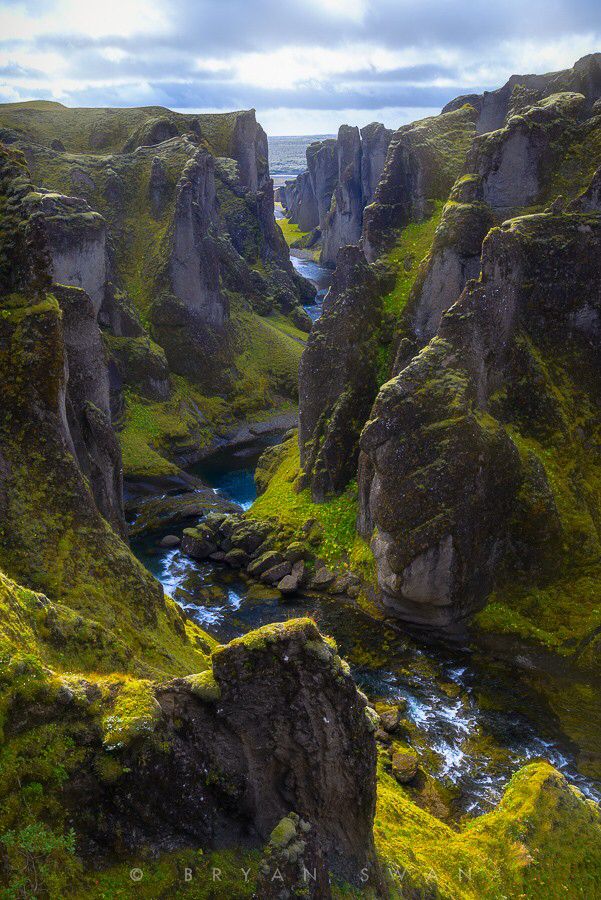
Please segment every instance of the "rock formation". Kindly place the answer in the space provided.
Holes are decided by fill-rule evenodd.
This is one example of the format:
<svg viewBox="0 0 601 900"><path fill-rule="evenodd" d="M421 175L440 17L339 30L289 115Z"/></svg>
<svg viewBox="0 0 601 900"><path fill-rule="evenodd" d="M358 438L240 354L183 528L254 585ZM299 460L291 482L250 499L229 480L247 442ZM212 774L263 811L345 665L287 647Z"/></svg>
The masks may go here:
<svg viewBox="0 0 601 900"><path fill-rule="evenodd" d="M206 395L220 396L243 416L245 401L250 414L297 399L296 366L301 346L283 330L274 332L281 349L276 370L263 352L263 341L275 331L261 319L277 310L308 331L311 324L301 305L315 294L311 285L295 273L284 238L273 220L273 186L269 176L266 137L252 111L212 116L184 116L165 110L68 110L59 104L45 104L24 114L20 104L0 107L0 125L4 139L25 153L36 187L26 200L31 212L43 222L55 282L84 289L92 301L110 354L111 406L115 421L128 426L132 410L145 403L145 417L155 417L154 433L161 434L162 454L148 453L157 474L174 466L160 454L172 455L170 428L163 425L175 418L186 423L191 447L211 427L201 409ZM139 469L138 436L129 450L127 426L123 441L126 474ZM68 134L60 150L47 137L52 130ZM169 403L171 411L152 409L148 403ZM174 381L172 375L184 378L191 390ZM247 369L252 368L250 393Z"/></svg>
<svg viewBox="0 0 601 900"><path fill-rule="evenodd" d="M75 828L78 858L97 867L152 847L155 854L179 848L261 848L287 815L302 823L311 837L294 842L307 867L360 886L366 870L374 888L379 885L372 830L375 802L375 749L373 713L356 689L346 665L309 619L266 627L222 648L183 616L154 579L138 564L117 532L122 528L119 448L110 425L108 371L94 305L81 288L51 284L44 215L26 201L33 189L21 154L0 147L0 260L9 262L1 269L0 368L3 390L0 420L0 625L2 732L2 883L14 884L22 875L20 860L8 851L11 834L41 833L47 840L31 851L40 855L39 887L69 889L78 867L67 829ZM20 793L49 758L44 791L21 804Z"/></svg>
<svg viewBox="0 0 601 900"><path fill-rule="evenodd" d="M463 106L458 110L402 127L396 131L390 143L385 167L372 204L366 211L363 224L362 245L368 260L373 261L383 252L393 245L396 231L413 221L422 219L431 213L433 200L446 198L464 163L465 156L475 132L476 112L471 106Z"/></svg>
<svg viewBox="0 0 601 900"><path fill-rule="evenodd" d="M593 403L599 374L597 340L600 324L601 278L597 245L601 239L601 223L573 216L545 214L511 221L490 233L484 244L481 279L468 285L460 300L444 315L436 336L427 349L382 388L361 439L363 520L375 529L373 544L386 601L412 619L438 622L462 616L481 604L504 571L548 578L561 572L563 548L570 540L570 527L558 509L557 485L531 439L550 447L558 440L573 448L574 459L579 459L581 438L574 431L555 385L562 378L565 391L576 390L580 372L590 372L589 401ZM576 485L586 481L586 472L577 468L570 499L576 508L586 508L589 501ZM597 531L592 522L582 554L593 560L599 551ZM562 355L561 373L547 366Z"/></svg>
<svg viewBox="0 0 601 900"><path fill-rule="evenodd" d="M311 333L301 360L299 379L301 385L299 435L304 482L310 485L314 499L323 500L326 495L340 491L356 472L359 434L377 392L377 361L378 333L381 321L381 304L376 276L370 271L360 250L355 247L345 247L339 252L338 263L322 314ZM337 359L335 367L330 367L333 356Z"/></svg>
<svg viewBox="0 0 601 900"><path fill-rule="evenodd" d="M374 201L365 211L362 246L380 286L369 304L384 311L375 339L380 387L372 409L344 425L360 436L358 531L369 541L376 561L378 586L389 609L410 621L439 626L467 618L488 603L478 620L494 630L532 634L530 616L555 642L571 586L591 577L597 585L599 552L597 480L599 282L599 110L595 103L596 56L537 87L516 78L507 115L495 131L476 135L479 102L451 104L440 116L400 128L392 140ZM337 423L329 413L353 385L345 351L316 332L301 363L300 448L304 475L316 498L344 490L354 474L346 444L336 453ZM574 641L589 647L594 635L594 590L584 593ZM322 472L340 475L315 490L312 449L331 448ZM354 295L360 297L370 269L366 264L355 280ZM323 393L329 371L337 397ZM326 307L320 330L327 334L329 312ZM591 654L582 654L582 665L590 665ZM415 245L426 255L414 259Z"/></svg>
<svg viewBox="0 0 601 900"><path fill-rule="evenodd" d="M585 95L587 112L591 111L596 100L601 97L601 54L595 53L578 60L572 68L563 71L539 75L513 75L504 86L497 90L479 95L475 94L458 97L444 107L443 112L455 110L467 103L478 110L477 130L480 134L497 130L503 127L509 114L520 111L520 107L527 107L553 94L565 92L579 93Z"/></svg>
<svg viewBox="0 0 601 900"><path fill-rule="evenodd" d="M292 222L298 224L301 231L307 232L317 229L322 239L321 262L334 268L338 250L344 246L358 243L361 233L364 209L372 200L383 169L392 132L379 123L372 123L361 130L347 125L341 125L336 140L329 139L309 145L306 152L307 171L288 182L280 190L282 202Z"/></svg>

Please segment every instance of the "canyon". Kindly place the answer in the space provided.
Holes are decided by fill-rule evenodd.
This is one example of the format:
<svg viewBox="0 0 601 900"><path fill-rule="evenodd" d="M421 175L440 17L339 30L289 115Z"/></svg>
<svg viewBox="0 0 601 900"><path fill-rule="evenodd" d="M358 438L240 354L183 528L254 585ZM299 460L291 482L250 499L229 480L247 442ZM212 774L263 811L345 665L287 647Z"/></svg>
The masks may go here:
<svg viewBox="0 0 601 900"><path fill-rule="evenodd" d="M186 896L181 872L196 871L195 896L519 897L594 896L601 890L601 759L599 755L600 568L601 56L595 53L559 74L514 77L499 91L458 98L432 117L397 128L341 126L337 137L307 146L307 171L277 190L283 219L276 219L266 136L253 111L187 115L162 108L72 109L47 101L0 105L0 769L0 878L14 896L103 897L131 890L132 871L152 872L165 896ZM221 452L246 465L257 487L245 495L211 484L210 464ZM310 317L317 290L290 261L294 246L334 270L324 304ZM215 869L234 880L221 890L208 875ZM506 711L519 705L519 726ZM253 870L252 885L235 874Z"/></svg>

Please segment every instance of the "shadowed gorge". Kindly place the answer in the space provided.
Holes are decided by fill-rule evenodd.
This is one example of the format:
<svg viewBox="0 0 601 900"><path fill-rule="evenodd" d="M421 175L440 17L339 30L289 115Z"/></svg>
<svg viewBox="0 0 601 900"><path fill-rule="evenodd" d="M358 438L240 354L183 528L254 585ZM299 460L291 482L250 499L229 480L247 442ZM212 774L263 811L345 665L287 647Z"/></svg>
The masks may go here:
<svg viewBox="0 0 601 900"><path fill-rule="evenodd" d="M77 108L42 99L0 105L0 898L140 897L490 900L601 897L601 54L591 54L563 72L513 77L501 89L460 96L437 113L398 127L341 125L335 138L290 140L273 171L267 136L253 109L226 113L175 112L162 106Z"/></svg>

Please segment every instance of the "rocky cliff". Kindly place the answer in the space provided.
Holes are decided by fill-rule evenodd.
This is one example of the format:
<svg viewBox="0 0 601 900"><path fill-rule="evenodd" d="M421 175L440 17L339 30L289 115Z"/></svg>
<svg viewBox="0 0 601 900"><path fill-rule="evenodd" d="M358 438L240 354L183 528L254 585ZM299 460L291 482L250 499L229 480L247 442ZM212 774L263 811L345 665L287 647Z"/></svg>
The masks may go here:
<svg viewBox="0 0 601 900"><path fill-rule="evenodd" d="M160 453L174 453L167 421L172 415L184 421L191 451L223 424L216 417L216 409L238 410L249 415L296 400L295 371L299 353L298 344L268 319L289 315L308 331L307 317L299 304L311 296L311 286L297 276L290 262L287 247L273 216L273 189L268 170L266 137L252 111L213 116L182 116L167 110L68 110L57 103L0 106L0 131L5 142L25 153L36 187L26 202L43 218L54 281L83 289L90 298L104 331L111 362L112 414L126 425L123 440L126 471L132 475L141 465L140 447L146 435L130 433L142 403L160 441L145 456L158 475L174 468ZM262 356L262 344L272 339L278 350L276 367ZM148 401L167 404L165 411L151 408ZM189 386L187 393L173 376L182 377Z"/></svg>
<svg viewBox="0 0 601 900"><path fill-rule="evenodd" d="M276 845L277 827L298 826L286 858L320 873L320 883L328 887L330 874L351 884L381 883L373 843L376 759L373 712L356 689L346 665L309 619L269 626L222 648L185 617L131 554L118 532L123 531L119 448L110 425L108 368L94 305L82 288L51 284L46 212L31 201L32 186L22 154L0 149L1 270L0 365L3 393L0 417L0 675L1 741L0 883L9 891L80 895L91 872L151 850L155 856L188 847L209 854L228 848L251 852Z"/></svg>
<svg viewBox="0 0 601 900"><path fill-rule="evenodd" d="M358 243L361 233L364 208L371 203L383 168L392 132L379 123L373 123L361 129L345 125L340 126L337 138L311 144L306 151L307 171L280 188L281 199L290 219L304 232L316 230L321 238L321 262L329 266L335 266L337 253L341 247Z"/></svg>
<svg viewBox="0 0 601 900"><path fill-rule="evenodd" d="M598 174L601 120L595 101L596 56L560 76L544 77L538 92L519 78L512 81L513 104L496 130L477 135L480 104L455 103L438 117L400 128L392 140L374 201L364 215L362 247L375 272L355 278L354 293L383 314L376 340L380 389L370 412L346 428L360 434L358 529L370 542L377 566L377 583L388 608L411 621L439 625L467 617L486 604L477 621L484 627L533 636L567 654L573 651L558 635L566 627L575 646L587 646L593 637L599 566L596 430L600 419L597 399L599 372ZM324 340L320 352L316 334L301 365L301 451L311 484L312 462L307 448L332 446L339 426L321 412L335 406L312 381L312 373L330 371L342 397L357 392L356 382L345 368L353 353ZM344 472L336 490L352 479L345 450L328 458L328 472ZM326 308L319 329L325 335L334 321L333 309ZM370 298L370 277L378 276L380 297ZM371 375L362 381L364 396L372 395ZM570 584L581 599L570 612ZM565 90L579 82L584 94Z"/></svg>
<svg viewBox="0 0 601 900"><path fill-rule="evenodd" d="M301 360L299 380L301 386L299 432L304 484L309 485L314 499L323 500L327 495L341 491L356 472L358 456L358 437L377 393L378 338L382 314L377 277L369 269L360 250L355 247L345 247L340 252L330 291L324 303L323 313L311 333ZM332 370L329 363L334 355L340 363Z"/></svg>

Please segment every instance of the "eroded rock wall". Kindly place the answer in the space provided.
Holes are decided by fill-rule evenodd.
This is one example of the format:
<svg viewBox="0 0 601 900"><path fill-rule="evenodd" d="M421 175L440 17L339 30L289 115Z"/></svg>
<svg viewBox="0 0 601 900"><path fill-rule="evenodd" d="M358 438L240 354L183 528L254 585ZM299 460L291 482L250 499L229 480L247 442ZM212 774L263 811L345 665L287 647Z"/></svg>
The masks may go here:
<svg viewBox="0 0 601 900"><path fill-rule="evenodd" d="M577 460L582 437L557 394L557 378L575 386L586 371L588 402L593 402L598 416L596 393L600 371L598 343L601 290L598 246L601 239L601 223L598 217L545 214L513 220L490 233L484 242L481 280L469 282L459 301L443 316L439 330L429 345L381 389L361 438L361 528L370 537L378 565L379 583L392 610L412 620L439 624L460 618L479 606L495 584L502 583L504 571L522 572L526 578L549 577L562 568L562 545L571 527L559 513L557 487L541 456L525 451L524 444L535 433L548 448L570 442ZM588 549L591 560L597 552L598 533L592 524ZM577 487L569 500L575 509L588 502ZM548 368L552 359L561 359L560 369Z"/></svg>
<svg viewBox="0 0 601 900"><path fill-rule="evenodd" d="M299 440L305 484L310 485L314 500L323 500L327 495L341 491L353 476L357 466L359 433L367 417L377 389L378 336L382 313L378 281L359 248L350 246L340 251L330 290L324 305L323 313L311 332L301 360L299 375Z"/></svg>

